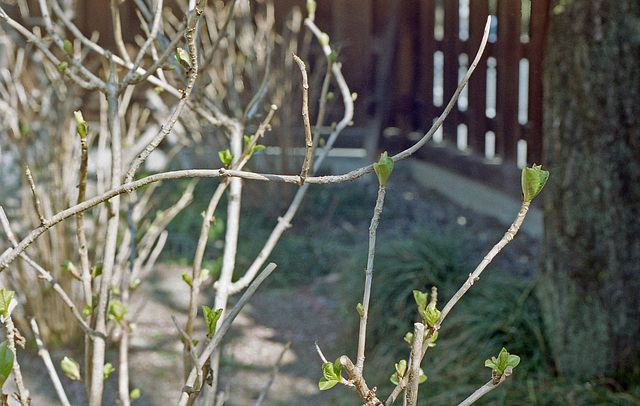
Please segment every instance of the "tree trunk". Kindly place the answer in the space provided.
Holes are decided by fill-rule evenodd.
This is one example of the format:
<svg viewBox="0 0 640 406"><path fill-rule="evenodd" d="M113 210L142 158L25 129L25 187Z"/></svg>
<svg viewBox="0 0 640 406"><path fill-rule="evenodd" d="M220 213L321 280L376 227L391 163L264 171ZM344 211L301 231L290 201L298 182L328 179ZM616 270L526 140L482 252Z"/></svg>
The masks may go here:
<svg viewBox="0 0 640 406"><path fill-rule="evenodd" d="M543 306L545 324L550 347L560 373L587 377L606 375L628 380L640 375L640 4L637 0L554 0L551 6L544 77L545 93L545 166L551 173L544 200L545 224L544 252L538 294Z"/></svg>

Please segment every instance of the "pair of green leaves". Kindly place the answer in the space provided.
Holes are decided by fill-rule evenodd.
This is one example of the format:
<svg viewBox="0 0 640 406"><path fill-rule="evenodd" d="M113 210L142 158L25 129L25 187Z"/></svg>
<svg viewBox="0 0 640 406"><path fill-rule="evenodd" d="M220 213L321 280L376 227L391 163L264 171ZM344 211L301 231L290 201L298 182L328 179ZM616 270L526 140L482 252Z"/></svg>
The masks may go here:
<svg viewBox="0 0 640 406"><path fill-rule="evenodd" d="M323 375L319 382L319 390L327 390L331 388L342 381L341 370L342 372L342 365L339 358L333 363L329 362L323 363L322 367Z"/></svg>
<svg viewBox="0 0 640 406"><path fill-rule="evenodd" d="M206 268L202 268L198 279L199 283L201 284L211 277L213 272ZM184 281L190 286L192 286L192 278L190 274L186 272L182 272L181 276Z"/></svg>
<svg viewBox="0 0 640 406"><path fill-rule="evenodd" d="M413 292L415 301L418 307L418 311L421 317L425 323L428 327L433 327L434 325L440 317L441 313L436 307L436 303L432 301L427 304L428 297L428 293L415 290Z"/></svg>
<svg viewBox="0 0 640 406"><path fill-rule="evenodd" d="M395 373L391 375L390 380L394 385L397 385L401 379L405 376L407 369L407 362L404 358L395 364ZM420 367L419 372L418 384L422 384L427 380L427 376L425 375L424 370Z"/></svg>
<svg viewBox="0 0 640 406"><path fill-rule="evenodd" d="M217 152L222 163L226 166L230 166L233 160L234 156L229 149L225 149L227 150ZM263 145L259 144L256 144L251 146L247 156L249 158L256 152L267 148ZM244 148L247 149L252 143L256 135L250 136L244 135Z"/></svg>
<svg viewBox="0 0 640 406"><path fill-rule="evenodd" d="M215 334L218 321L222 313L222 309L218 309L214 310L208 307L203 305L202 307L205 321L207 329L207 337L212 338Z"/></svg>
<svg viewBox="0 0 640 406"><path fill-rule="evenodd" d="M520 357L516 355L510 354L509 355L508 351L503 347L497 358L493 357L485 361L485 366L490 368L493 370L494 378L499 380L506 370L510 374L507 368L514 369L520 362Z"/></svg>

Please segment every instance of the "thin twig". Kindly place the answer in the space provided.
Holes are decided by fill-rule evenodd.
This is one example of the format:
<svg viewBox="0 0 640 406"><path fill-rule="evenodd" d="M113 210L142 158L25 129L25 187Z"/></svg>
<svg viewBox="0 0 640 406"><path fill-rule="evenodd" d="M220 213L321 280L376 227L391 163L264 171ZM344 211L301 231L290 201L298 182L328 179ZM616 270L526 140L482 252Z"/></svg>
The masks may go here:
<svg viewBox="0 0 640 406"><path fill-rule="evenodd" d="M261 122L256 132L252 138L249 144L245 147L243 152L238 161L234 166L233 169L242 169L246 164L251 156L253 147L257 144L260 139L270 127L270 122L278 108L275 104L272 104L266 118Z"/></svg>
<svg viewBox="0 0 640 406"><path fill-rule="evenodd" d="M78 84L85 89L99 89L102 91L106 91L106 83L90 71L79 61L72 55L67 55L67 57L70 61L72 66L78 70L82 75L88 78L88 82L84 82L79 79ZM47 34L55 43L59 49L66 53L65 47L63 41L54 29L50 14L47 6L44 0L39 0L40 10L44 21ZM50 52L46 52L41 48L39 47L56 66L60 66L60 62L55 57L52 59L53 54ZM75 74L71 73L72 69L66 69L64 71L72 80L76 81ZM21 33L26 36L22 31ZM47 46L43 44L45 48Z"/></svg>
<svg viewBox="0 0 640 406"><path fill-rule="evenodd" d="M414 329L410 360L408 368L408 382L406 390L406 394L407 406L416 406L418 394L420 364L422 359L421 354L422 344L423 346L424 330L425 326L421 323L414 323Z"/></svg>
<svg viewBox="0 0 640 406"><path fill-rule="evenodd" d="M303 185L308 174L313 150L313 139L311 131L308 103L308 96L309 88L308 77L305 64L297 55L293 54L293 58L298 65L302 75L302 114L305 132L305 156L300 175L300 185Z"/></svg>
<svg viewBox="0 0 640 406"><path fill-rule="evenodd" d="M342 383L353 386L356 392L365 403L366 406L381 406L384 404L376 397L376 388L370 389L366 383L359 368L350 360L348 356L344 355L340 357L340 362L350 376L349 381Z"/></svg>
<svg viewBox="0 0 640 406"><path fill-rule="evenodd" d="M17 356L16 341L16 333L18 332L14 325L13 321L10 315L4 318L4 322L6 329L7 348L12 352L14 357L13 364L14 380L18 389L18 400L22 406L29 406L31 401L29 393L25 386ZM24 349L24 342L22 346Z"/></svg>
<svg viewBox="0 0 640 406"><path fill-rule="evenodd" d="M130 330L127 322L123 320L121 324L122 331L119 343L118 344L118 388L119 400L118 404L122 406L130 406L131 403L129 387L129 344Z"/></svg>
<svg viewBox="0 0 640 406"><path fill-rule="evenodd" d="M151 31L148 34L145 42L140 48L134 62L133 63L125 57L125 62L131 65L127 74L123 79L121 86L125 84L127 85L132 83L129 82L134 75L134 72L138 70L144 56L158 34L162 19L161 20L163 4L163 0L157 0L154 11ZM152 68L146 70L149 72L154 72L157 70ZM173 47L169 46L169 51L173 50ZM154 61L158 59L156 54ZM138 80L143 80L142 77Z"/></svg>
<svg viewBox="0 0 640 406"><path fill-rule="evenodd" d="M97 303L92 314L92 322L95 322L95 331L106 335L107 313L117 251L120 221L120 197L116 196L109 201L107 226L104 241L103 267L97 294ZM109 62L110 72L105 94L107 101L107 121L111 142L111 188L121 184L122 147L121 122L119 114L119 103L117 84L117 74L115 64L112 57ZM102 401L104 386L103 370L106 348L106 340L98 338L91 343L92 353L90 357L91 369L87 369L89 388L89 406L99 406Z"/></svg>
<svg viewBox="0 0 640 406"><path fill-rule="evenodd" d="M78 245L78 250L80 258L81 276L84 291L85 305L92 306L92 279L90 269L90 264L88 252L88 247L84 222L84 212L77 214L76 221ZM81 158L79 174L78 195L77 204L85 200L87 181L88 153L88 147L86 137L80 137L81 145Z"/></svg>
<svg viewBox="0 0 640 406"><path fill-rule="evenodd" d="M270 374L269 380L267 384L260 394L254 405L255 406L260 406L262 402L265 398L279 371L283 358L284 354L287 352L291 345L291 341L289 340L281 352Z"/></svg>
<svg viewBox="0 0 640 406"><path fill-rule="evenodd" d="M249 300L263 281L276 269L276 263L270 263L255 279L247 289L221 325L218 328L214 336L204 349L199 358L199 363L204 364L214 351L219 345L222 339L239 313ZM195 381L197 376L197 372L195 367L193 367L182 391L178 404L180 406L186 406L188 399L192 396L197 396L199 389L194 388Z"/></svg>
<svg viewBox="0 0 640 406"><path fill-rule="evenodd" d="M42 341L36 320L32 318L30 322L38 348L38 355L42 358L50 378L58 396L63 406L70 406L70 403L65 392L64 388L56 371L48 351Z"/></svg>
<svg viewBox="0 0 640 406"><path fill-rule="evenodd" d="M217 50L222 39L226 37L227 31L228 26L231 20L235 13L236 3L237 5L237 0L233 0L230 6L229 11L225 19L224 23L222 27L218 33L216 40L210 49L208 55L207 55L203 64L203 69L208 68L212 61L215 55L215 51Z"/></svg>
<svg viewBox="0 0 640 406"><path fill-rule="evenodd" d="M192 339L190 335L187 334L185 330L181 328L174 315L170 315L174 324L180 333L183 341L187 343L188 349L191 359L192 364L195 366L197 375L197 387L202 387L204 382L203 378L202 367L195 352L195 346Z"/></svg>
<svg viewBox="0 0 640 406"><path fill-rule="evenodd" d="M369 230L369 243L367 265L365 272L365 285L363 297L363 311L360 318L360 322L358 340L357 361L356 366L361 375L364 365L365 355L366 332L373 274L373 267L375 254L376 234L380 215L383 209L386 187L380 184L377 199Z"/></svg>
<svg viewBox="0 0 640 406"><path fill-rule="evenodd" d="M327 363L329 362L320 348L318 343L316 340L315 345L315 347L318 354L321 359L322 359L323 363Z"/></svg>
<svg viewBox="0 0 640 406"><path fill-rule="evenodd" d="M510 242L511 242L519 230L530 207L530 202L523 202L520 210L514 222L501 239L489 252L478 265L465 282L456 293L449 301L442 310L440 318L434 324L433 328L436 332L440 327L443 321L450 311L461 298L479 278L481 274L486 267L501 250ZM423 342L423 352L425 352L430 341Z"/></svg>
<svg viewBox="0 0 640 406"><path fill-rule="evenodd" d="M114 40L122 57L128 65L132 62L129 56L125 45L123 40L121 26L121 20L117 0L110 0L110 6L112 25L112 31L114 38Z"/></svg>
<svg viewBox="0 0 640 406"><path fill-rule="evenodd" d="M499 381L496 383L493 382L493 379L488 382L477 390L462 402L457 405L459 406L468 406L472 404L486 394L498 386L505 381L508 376L505 372L501 377Z"/></svg>
<svg viewBox="0 0 640 406"><path fill-rule="evenodd" d="M34 199L35 208L41 224L44 225L46 221L43 211L41 203L37 192L35 183L31 172L28 165L25 162L24 166L24 170Z"/></svg>
<svg viewBox="0 0 640 406"><path fill-rule="evenodd" d="M216 332L200 355L198 362L204 364L218 346L229 329L231 325L242 309L253 295L261 284L273 271L277 265L272 262L265 268L251 284L240 298L229 314L218 328ZM193 367L182 391L178 405L182 406L186 405L190 397L198 394L201 388L194 388L197 372L195 367Z"/></svg>

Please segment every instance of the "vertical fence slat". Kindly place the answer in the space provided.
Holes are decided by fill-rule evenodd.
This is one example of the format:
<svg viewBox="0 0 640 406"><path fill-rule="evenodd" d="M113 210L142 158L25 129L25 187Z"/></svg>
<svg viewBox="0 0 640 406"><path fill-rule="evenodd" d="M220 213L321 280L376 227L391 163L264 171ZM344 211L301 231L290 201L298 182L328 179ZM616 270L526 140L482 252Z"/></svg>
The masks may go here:
<svg viewBox="0 0 640 406"><path fill-rule="evenodd" d="M499 0L498 5L498 37L496 46L497 56L497 113L496 150L503 158L515 162L517 142L520 138L521 131L518 122L518 83L519 61L521 50L520 44L521 20L521 0Z"/></svg>
<svg viewBox="0 0 640 406"><path fill-rule="evenodd" d="M472 151L484 155L485 141L485 134L488 130L486 112L486 101L487 81L486 77L487 69L487 55L485 54L476 69L468 84L469 88L469 98L468 117L469 129L468 144ZM471 63L476 51L480 44L483 34L487 16L488 16L488 0L472 0L470 3L470 18L469 27L470 35L468 43L467 52L469 56L469 63Z"/></svg>
<svg viewBox="0 0 640 406"><path fill-rule="evenodd" d="M444 55L444 107L452 96L456 89L458 84L458 54L457 50L459 23L459 4L458 0L446 0L444 3L444 37L442 44ZM444 139L454 144L456 143L457 125L460 119L457 108L454 108L449 115L449 119L445 121L443 127L444 135Z"/></svg>
<svg viewBox="0 0 640 406"><path fill-rule="evenodd" d="M420 106L417 121L418 129L427 129L431 127L433 119L438 113L433 104L434 72L434 53L437 49L434 35L435 23L435 1L421 1L419 10L420 22L418 29L420 33L418 47L419 50L417 63L419 67L419 75L416 99Z"/></svg>
<svg viewBox="0 0 640 406"><path fill-rule="evenodd" d="M530 133L527 140L528 144L528 163L542 163L543 147L543 107L542 103L543 97L542 70L543 55L546 33L546 29L550 0L534 0L531 4L531 18L529 52L530 65L529 88L529 111Z"/></svg>

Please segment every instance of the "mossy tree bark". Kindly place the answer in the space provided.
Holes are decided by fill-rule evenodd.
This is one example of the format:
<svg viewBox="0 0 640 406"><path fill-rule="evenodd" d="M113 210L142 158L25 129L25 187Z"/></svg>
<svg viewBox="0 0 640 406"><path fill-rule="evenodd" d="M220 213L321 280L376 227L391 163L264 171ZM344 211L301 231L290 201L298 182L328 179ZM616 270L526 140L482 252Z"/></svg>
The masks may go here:
<svg viewBox="0 0 640 406"><path fill-rule="evenodd" d="M553 356L561 373L586 377L604 375L629 378L640 374L640 2L634 0L554 0L551 5L545 67L545 167L551 174L545 193L545 230L543 261L537 294L542 302L547 333Z"/></svg>

